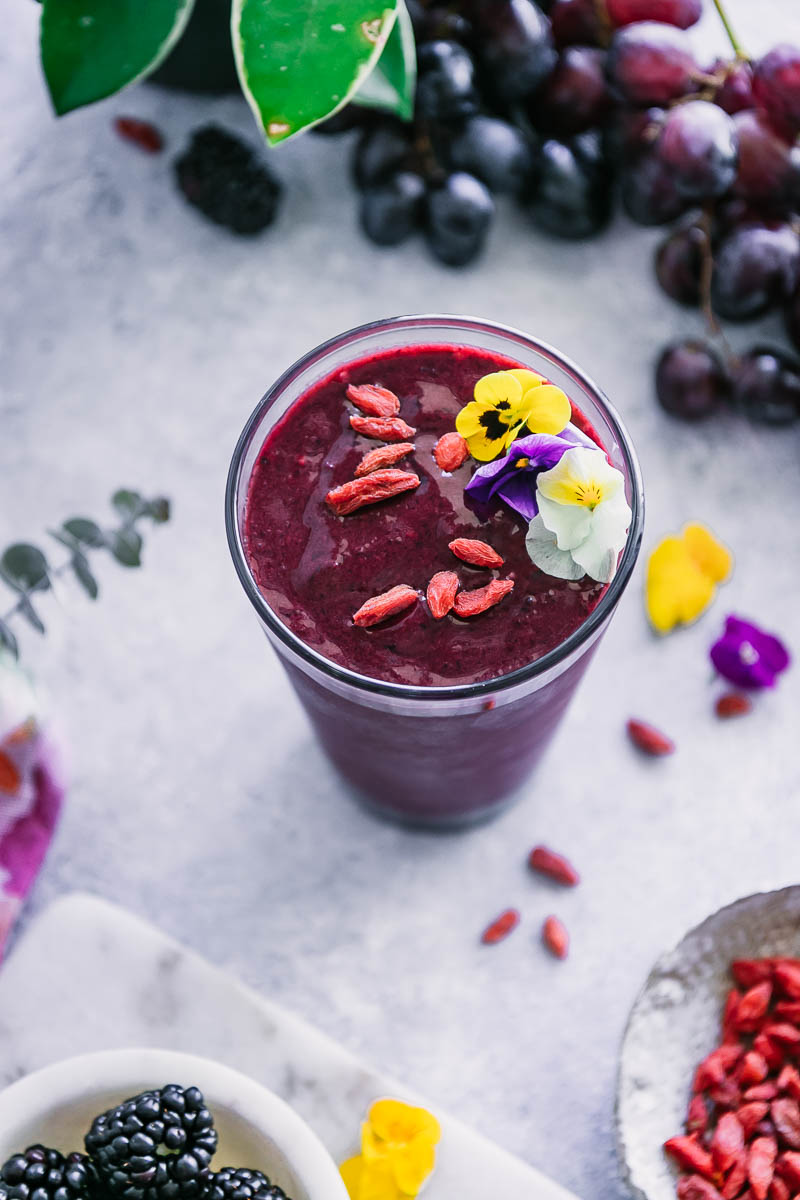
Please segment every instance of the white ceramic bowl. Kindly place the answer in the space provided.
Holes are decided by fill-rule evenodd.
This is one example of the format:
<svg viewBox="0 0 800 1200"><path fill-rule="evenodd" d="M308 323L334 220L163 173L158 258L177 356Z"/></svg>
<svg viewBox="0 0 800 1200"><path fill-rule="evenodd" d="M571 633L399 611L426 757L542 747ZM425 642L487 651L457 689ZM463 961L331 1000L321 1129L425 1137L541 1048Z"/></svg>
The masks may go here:
<svg viewBox="0 0 800 1200"><path fill-rule="evenodd" d="M219 1146L213 1167L238 1166L260 1169L293 1200L347 1200L347 1194L336 1165L311 1129L279 1097L241 1073L218 1063L191 1055L156 1049L131 1049L96 1053L62 1061L19 1080L0 1093L0 1161L38 1141L65 1152L83 1148L83 1137L95 1115L143 1091L173 1083L201 1088L219 1133Z"/></svg>

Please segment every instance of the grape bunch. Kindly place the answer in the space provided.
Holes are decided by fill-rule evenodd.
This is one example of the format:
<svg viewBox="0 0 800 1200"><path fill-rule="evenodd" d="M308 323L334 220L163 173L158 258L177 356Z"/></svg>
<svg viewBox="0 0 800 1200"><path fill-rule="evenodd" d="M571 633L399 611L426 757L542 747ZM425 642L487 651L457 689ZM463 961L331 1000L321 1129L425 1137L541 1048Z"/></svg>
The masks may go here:
<svg viewBox="0 0 800 1200"><path fill-rule="evenodd" d="M673 414L697 419L728 403L757 422L784 423L800 415L800 364L783 348L759 346L739 357L728 350L718 322L747 320L784 306L788 338L800 350L800 49L782 44L754 62L742 54L720 0L714 0L734 48L730 60L698 61L687 30L701 18L701 0L406 0L417 38L418 76L414 121L408 124L351 105L320 128L331 133L359 127L352 166L364 232L377 245L396 245L422 231L434 256L451 267L465 265L481 253L494 216L496 195L511 195L539 229L559 238L587 238L607 226L617 200L635 222L648 226L678 223L657 252L656 275L661 286L675 301L700 308L724 349L703 338L669 345L657 363L656 388L661 405Z"/></svg>

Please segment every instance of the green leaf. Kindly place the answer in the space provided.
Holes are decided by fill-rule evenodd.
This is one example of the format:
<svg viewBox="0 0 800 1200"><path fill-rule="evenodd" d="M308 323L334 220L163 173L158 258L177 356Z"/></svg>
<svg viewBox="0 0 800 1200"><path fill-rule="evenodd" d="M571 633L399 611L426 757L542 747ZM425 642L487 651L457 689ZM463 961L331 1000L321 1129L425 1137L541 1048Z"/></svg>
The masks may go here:
<svg viewBox="0 0 800 1200"><path fill-rule="evenodd" d="M76 551L71 558L71 564L75 575L77 579L91 599L96 599L99 592L98 584L90 569L88 561L85 555L81 551Z"/></svg>
<svg viewBox="0 0 800 1200"><path fill-rule="evenodd" d="M113 495L111 499L112 506L125 518L129 518L138 516L146 506L143 498L140 493L126 489L119 489Z"/></svg>
<svg viewBox="0 0 800 1200"><path fill-rule="evenodd" d="M19 652L17 639L11 629L4 621L0 620L0 647L6 648L15 660L19 657Z"/></svg>
<svg viewBox="0 0 800 1200"><path fill-rule="evenodd" d="M102 530L94 521L86 518L76 517L63 522L62 529L78 542L91 547L101 547L106 543Z"/></svg>
<svg viewBox="0 0 800 1200"><path fill-rule="evenodd" d="M396 19L397 0L243 0L233 0L232 13L233 46L242 88L271 145L280 142L321 121L345 105L360 88L382 54Z"/></svg>
<svg viewBox="0 0 800 1200"><path fill-rule="evenodd" d="M46 631L44 625L33 606L27 594L21 592L17 605L17 609L40 634L44 634Z"/></svg>
<svg viewBox="0 0 800 1200"><path fill-rule="evenodd" d="M120 564L129 567L139 567L141 563L142 538L134 529L128 529L119 531L110 531L106 536L106 543L114 557Z"/></svg>
<svg viewBox="0 0 800 1200"><path fill-rule="evenodd" d="M363 106L382 109L390 112L404 120L413 119L417 69L416 49L413 26L404 1L398 0L397 18L382 55L373 69L352 99L353 103Z"/></svg>
<svg viewBox="0 0 800 1200"><path fill-rule="evenodd" d="M41 25L41 51L42 63L55 111L60 115L108 96L148 74L165 58L181 35L191 14L194 0L106 0L44 0Z"/></svg>
<svg viewBox="0 0 800 1200"><path fill-rule="evenodd" d="M0 559L0 574L12 588L21 593L46 590L50 587L49 570L45 555L34 545L23 543L18 543L8 547Z"/></svg>

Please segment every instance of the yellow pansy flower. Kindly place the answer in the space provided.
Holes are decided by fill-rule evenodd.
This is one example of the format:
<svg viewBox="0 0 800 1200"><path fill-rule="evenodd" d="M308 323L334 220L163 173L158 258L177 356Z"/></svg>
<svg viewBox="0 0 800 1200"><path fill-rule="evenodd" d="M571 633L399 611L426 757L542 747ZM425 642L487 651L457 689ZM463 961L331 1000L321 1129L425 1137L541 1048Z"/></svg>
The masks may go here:
<svg viewBox="0 0 800 1200"><path fill-rule="evenodd" d="M434 1117L423 1108L408 1105L398 1100L384 1099L374 1103L362 1128L361 1154L346 1161L340 1169L351 1200L409 1200L417 1195L435 1168L435 1148L441 1137L440 1126Z"/></svg>
<svg viewBox="0 0 800 1200"><path fill-rule="evenodd" d="M474 389L474 399L459 412L456 419L456 429L467 442L472 456L482 462L489 462L508 449L526 425L534 433L558 434L563 431L571 418L571 405L565 393L535 373L522 367L487 374L478 380Z"/></svg>
<svg viewBox="0 0 800 1200"><path fill-rule="evenodd" d="M671 631L679 624L687 624L696 620L711 604L716 594L716 585L726 581L731 574L733 561L730 551L705 527L699 524L688 524L679 535L665 537L651 553L647 566L645 589L646 607L649 620L657 632L665 634Z"/></svg>

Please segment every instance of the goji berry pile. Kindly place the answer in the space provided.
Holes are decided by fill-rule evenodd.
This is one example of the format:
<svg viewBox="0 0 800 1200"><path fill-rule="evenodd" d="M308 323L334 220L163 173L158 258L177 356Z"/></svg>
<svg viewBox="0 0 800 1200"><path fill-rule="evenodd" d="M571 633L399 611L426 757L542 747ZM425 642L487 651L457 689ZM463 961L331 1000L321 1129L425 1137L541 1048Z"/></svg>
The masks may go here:
<svg viewBox="0 0 800 1200"><path fill-rule="evenodd" d="M695 1073L686 1122L686 1134L668 1139L664 1148L684 1171L677 1184L678 1200L798 1200L800 1192L800 960L785 958L734 961L730 969L736 985L728 993L722 1021L722 1043L701 1062Z"/></svg>

